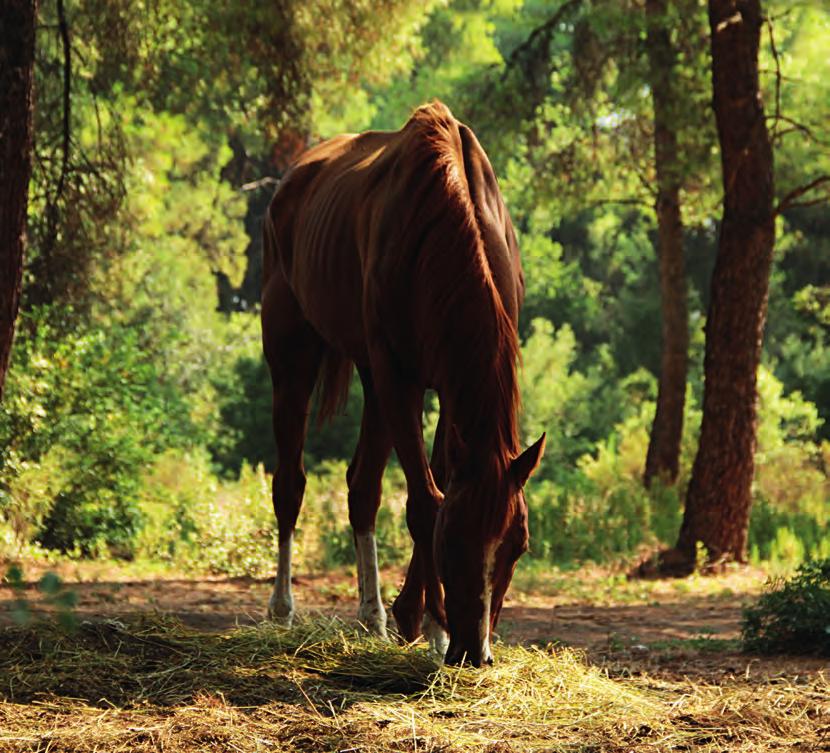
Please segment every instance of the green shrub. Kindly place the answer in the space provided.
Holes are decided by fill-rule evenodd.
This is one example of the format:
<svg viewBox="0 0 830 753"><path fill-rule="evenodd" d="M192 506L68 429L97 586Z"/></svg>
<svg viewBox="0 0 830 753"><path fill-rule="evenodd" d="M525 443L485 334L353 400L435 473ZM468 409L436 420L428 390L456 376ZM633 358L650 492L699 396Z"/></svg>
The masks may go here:
<svg viewBox="0 0 830 753"><path fill-rule="evenodd" d="M830 511L826 503L830 490L830 480L827 475L828 447L815 441L822 422L813 404L806 401L798 391L784 396L783 386L770 371L762 367L758 376L759 407L758 446L756 454L756 474L753 489L754 502L750 520L749 539L750 554L753 561L769 562L776 571L787 572L806 559L827 556L830 548Z"/></svg>
<svg viewBox="0 0 830 753"><path fill-rule="evenodd" d="M764 562L770 563L775 570L786 572L809 557L822 558L830 555L830 531L823 515L818 515L802 510L788 510L761 498L754 503L750 518L749 539L751 561L757 564Z"/></svg>
<svg viewBox="0 0 830 753"><path fill-rule="evenodd" d="M144 558L170 562L183 569L231 575L262 575L272 572L277 550L276 527L271 504L270 483L261 465L254 469L243 464L238 480L222 482L213 475L207 452L203 450L191 452L169 450L157 458L147 472L143 481L140 504L146 522L137 540L137 554Z"/></svg>
<svg viewBox="0 0 830 753"><path fill-rule="evenodd" d="M303 506L298 522L295 538L300 562L307 568L323 570L355 564L354 542L348 515L348 494L346 482L346 462L323 462L308 478ZM391 463L384 476L381 504L376 521L376 535L379 565L383 567L408 561L412 546L405 520L405 482L402 471L397 465Z"/></svg>
<svg viewBox="0 0 830 753"><path fill-rule="evenodd" d="M260 465L253 469L244 463L237 480L221 480L213 475L207 452L186 452L169 450L156 458L143 479L140 506L145 523L137 538L136 553L142 558L165 561L185 569L237 576L242 575L261 576L273 574L277 550L277 527L271 499L271 478ZM353 565L355 561L354 544L347 508L346 466L342 461L324 463L308 475L305 495L294 538L296 568L318 571ZM381 565L400 564L409 559L411 544L405 522L405 482L398 466L391 466L383 481L383 498L377 521L378 558Z"/></svg>
<svg viewBox="0 0 830 753"><path fill-rule="evenodd" d="M830 559L806 562L799 567L794 577L788 580L774 580L755 605L744 610L742 629L742 639L745 650L767 654L775 653L814 654L830 656Z"/></svg>
<svg viewBox="0 0 830 753"><path fill-rule="evenodd" d="M119 326L81 329L71 334L58 334L42 311L22 318L4 400L0 408L0 515L23 537L36 540L48 548L88 555L110 553L129 557L142 520L138 500L142 469L163 447L199 440L182 394L170 388L141 349L136 332Z"/></svg>

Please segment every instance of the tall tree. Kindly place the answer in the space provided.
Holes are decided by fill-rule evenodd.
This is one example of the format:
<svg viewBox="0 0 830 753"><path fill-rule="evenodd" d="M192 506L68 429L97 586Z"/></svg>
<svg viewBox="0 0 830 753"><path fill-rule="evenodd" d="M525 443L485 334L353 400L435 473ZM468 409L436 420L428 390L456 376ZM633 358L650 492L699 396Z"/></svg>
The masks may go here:
<svg viewBox="0 0 830 753"><path fill-rule="evenodd" d="M709 0L712 65L713 102L720 145L724 196L717 258L711 284L711 296L706 327L705 382L700 442L687 495L684 517L676 549L686 564L693 565L698 542L705 545L710 562L745 560L756 442L756 375L760 358L775 235L773 156L759 85L758 52L763 19L760 0Z"/></svg>
<svg viewBox="0 0 830 753"><path fill-rule="evenodd" d="M37 0L1 0L0 5L0 398L3 390L20 298L25 227L31 166L32 82L33 75L35 20L37 11Z"/></svg>
<svg viewBox="0 0 830 753"><path fill-rule="evenodd" d="M683 424L689 340L688 331L687 292L683 246L683 230L680 195L682 177L675 120L677 116L675 77L676 56L671 39L668 17L668 0L646 0L645 8L647 29L648 71L654 114L654 165L657 188L655 206L658 228L658 254L661 300L662 328L662 344L660 374L657 402L647 455L644 476L646 487L656 477L672 483L677 480Z"/></svg>

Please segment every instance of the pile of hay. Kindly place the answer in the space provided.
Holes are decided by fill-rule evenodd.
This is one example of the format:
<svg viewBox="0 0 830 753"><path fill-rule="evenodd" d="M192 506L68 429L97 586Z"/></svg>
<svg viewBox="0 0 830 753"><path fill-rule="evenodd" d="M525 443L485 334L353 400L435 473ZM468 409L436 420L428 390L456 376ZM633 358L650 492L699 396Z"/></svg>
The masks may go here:
<svg viewBox="0 0 830 753"><path fill-rule="evenodd" d="M821 733L817 714L827 713L828 687L775 687L765 697L752 688L727 694L718 688L676 687L647 680L613 680L570 649L497 647L495 667L480 670L441 667L424 647L406 647L361 636L337 620L319 619L301 622L291 629L265 625L218 634L194 632L173 621L155 617L141 621L84 623L72 634L47 624L0 633L0 751L368 751L568 751L771 750L799 739L807 743Z"/></svg>

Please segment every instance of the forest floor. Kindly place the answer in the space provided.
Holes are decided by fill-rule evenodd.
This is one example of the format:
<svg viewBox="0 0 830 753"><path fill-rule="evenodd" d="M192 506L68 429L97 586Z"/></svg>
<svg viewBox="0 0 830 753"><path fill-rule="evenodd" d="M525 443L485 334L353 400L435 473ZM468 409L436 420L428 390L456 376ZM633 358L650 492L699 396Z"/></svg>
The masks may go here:
<svg viewBox="0 0 830 753"><path fill-rule="evenodd" d="M354 624L356 589L353 573L307 574L294 579L299 613L317 616L279 639L261 623L271 586L270 579L194 577L106 563L66 563L50 566L78 598L72 613L80 628L62 638L36 585L43 567L26 567L22 594L36 622L27 627L14 626L13 611L21 591L0 587L0 751L177 750L475 750L650 750L830 751L830 671L827 660L799 657L760 657L740 653L740 610L763 589L764 572L745 568L720 576L661 581L627 581L622 574L594 567L568 572L527 569L518 573L502 614L496 668L465 673L479 678L469 692L480 700L462 713L441 694L425 711L424 691L435 686L437 667L422 649L354 643L350 637L333 638L332 630L349 631ZM216 641L232 646L260 635L263 647L277 641L276 655L284 654L303 631L323 631L315 666L287 664L279 671L300 689L303 722L292 716L299 708L275 686L272 660L252 661L245 648L217 679ZM209 739L193 732L192 720L206 716L206 708L251 733ZM514 712L500 723L493 702L511 706L499 694L533 697L550 681L552 696ZM277 732L258 716L267 707L260 695L273 698L287 727ZM399 668L406 681L395 696L384 683L378 664ZM557 695L565 686L593 689L572 707ZM240 695L229 675L270 681ZM324 716L327 729L300 741L294 722L306 729ZM345 686L341 669L332 674L321 667L340 667L348 661L374 668L366 674L352 666ZM385 571L386 596L393 597L403 572ZM169 657L145 656L148 646L165 646ZM119 673L139 678L136 691L131 681L111 684ZM541 712L554 735L536 730ZM193 682L176 686L176 667ZM563 718L546 718L554 706ZM100 661L98 674L84 666ZM172 672L161 689L158 678ZM334 711L349 707L345 719ZM141 651L120 650L135 643Z"/></svg>

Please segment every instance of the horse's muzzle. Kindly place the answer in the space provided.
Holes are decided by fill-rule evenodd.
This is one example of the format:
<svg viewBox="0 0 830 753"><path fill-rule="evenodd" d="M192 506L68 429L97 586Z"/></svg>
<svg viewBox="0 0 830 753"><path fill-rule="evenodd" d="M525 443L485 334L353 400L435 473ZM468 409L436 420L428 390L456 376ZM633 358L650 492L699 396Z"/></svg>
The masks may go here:
<svg viewBox="0 0 830 753"><path fill-rule="evenodd" d="M482 665L491 666L494 661L488 645L483 651L481 646L475 646L474 650L469 650L460 644L451 640L450 645L444 659L444 664L452 666L457 666L465 664L469 664L476 668L480 668Z"/></svg>

